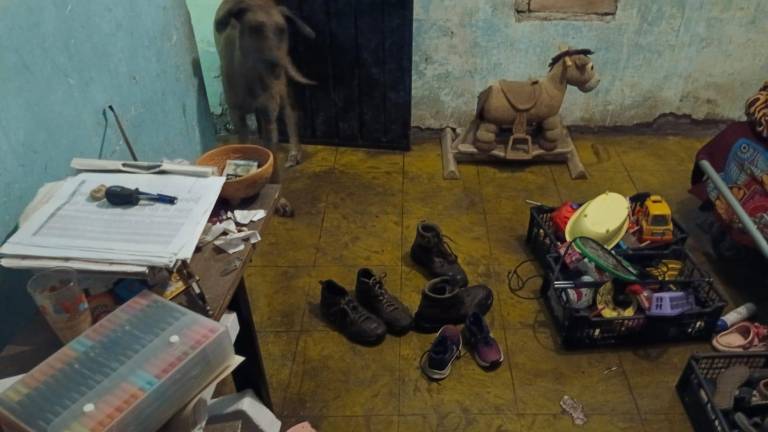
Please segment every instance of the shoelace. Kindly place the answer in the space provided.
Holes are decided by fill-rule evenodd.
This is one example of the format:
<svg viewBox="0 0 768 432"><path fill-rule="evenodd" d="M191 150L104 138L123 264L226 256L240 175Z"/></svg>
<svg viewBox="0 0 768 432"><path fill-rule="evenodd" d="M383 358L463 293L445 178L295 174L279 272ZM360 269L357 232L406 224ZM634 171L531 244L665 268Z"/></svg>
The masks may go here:
<svg viewBox="0 0 768 432"><path fill-rule="evenodd" d="M487 346L491 346L493 343L493 339L491 335L490 334L483 335L478 338L478 345Z"/></svg>
<svg viewBox="0 0 768 432"><path fill-rule="evenodd" d="M447 240L455 244L457 242L447 235L440 233L440 240L438 244L438 250L442 256L436 258L447 262L452 263L457 261L457 256L451 247Z"/></svg>
<svg viewBox="0 0 768 432"><path fill-rule="evenodd" d="M350 317L351 320L356 322L361 323L371 318L371 315L365 310L351 297L347 297L347 298L343 300L341 306L349 311Z"/></svg>
<svg viewBox="0 0 768 432"><path fill-rule="evenodd" d="M399 307L393 300L389 294L384 287L384 282L383 282L387 275L385 271L382 273L366 281L374 288L377 295L377 298L381 303L386 311L389 312L393 311L399 308Z"/></svg>
<svg viewBox="0 0 768 432"><path fill-rule="evenodd" d="M431 352L431 348L422 353L419 360L419 367L423 368L424 367L425 357ZM462 347L458 352L456 358L456 360L460 359L460 358L466 354L467 354L467 351ZM439 381L434 382L439 385L442 383Z"/></svg>

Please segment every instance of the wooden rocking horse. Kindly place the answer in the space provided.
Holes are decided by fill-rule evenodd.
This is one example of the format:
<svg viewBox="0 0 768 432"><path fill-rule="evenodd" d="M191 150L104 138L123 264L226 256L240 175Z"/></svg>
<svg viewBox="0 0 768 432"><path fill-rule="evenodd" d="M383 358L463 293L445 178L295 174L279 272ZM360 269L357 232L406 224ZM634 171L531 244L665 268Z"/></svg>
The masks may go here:
<svg viewBox="0 0 768 432"><path fill-rule="evenodd" d="M567 131L560 118L559 113L568 85L573 85L585 93L597 87L600 80L589 55L594 53L588 49L572 49L561 46L561 51L551 59L547 76L540 80L516 81L499 80L479 94L474 118L466 130L458 129L458 138L450 128L444 130L442 138L444 179L458 179L457 159L480 160L498 159L519 161L534 160L558 160L567 162L572 178L586 178L586 173Z"/></svg>

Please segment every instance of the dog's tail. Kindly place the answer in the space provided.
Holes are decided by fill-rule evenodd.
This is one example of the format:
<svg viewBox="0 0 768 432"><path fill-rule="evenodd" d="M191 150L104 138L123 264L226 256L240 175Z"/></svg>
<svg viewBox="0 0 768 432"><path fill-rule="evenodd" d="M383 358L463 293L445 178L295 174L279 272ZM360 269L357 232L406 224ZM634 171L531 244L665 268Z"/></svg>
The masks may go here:
<svg viewBox="0 0 768 432"><path fill-rule="evenodd" d="M289 57L287 60L287 64L285 65L287 74L293 80L306 85L316 85L317 83L307 78L302 74L298 70Z"/></svg>

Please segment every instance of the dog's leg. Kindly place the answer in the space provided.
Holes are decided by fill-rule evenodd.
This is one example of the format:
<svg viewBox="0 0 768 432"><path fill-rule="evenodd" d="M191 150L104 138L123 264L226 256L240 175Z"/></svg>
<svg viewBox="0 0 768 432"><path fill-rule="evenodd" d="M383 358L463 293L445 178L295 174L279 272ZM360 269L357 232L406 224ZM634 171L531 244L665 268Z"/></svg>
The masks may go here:
<svg viewBox="0 0 768 432"><path fill-rule="evenodd" d="M260 134L265 145L273 154L274 159L272 176L269 182L277 184L281 183L281 167L278 161L277 143L278 139L277 121L278 107L274 106L256 113L259 121ZM294 211L290 203L285 197L281 196L275 208L275 214L282 217L293 217Z"/></svg>
<svg viewBox="0 0 768 432"><path fill-rule="evenodd" d="M247 143L250 135L248 126L247 121L247 115L245 112L235 109L230 108L229 114L232 127L233 131L237 134L240 143Z"/></svg>
<svg viewBox="0 0 768 432"><path fill-rule="evenodd" d="M281 104L283 116L285 120L289 141L289 151L285 165L286 169L297 165L301 163L302 150L299 140L296 113L291 105L291 101L287 94L282 99Z"/></svg>

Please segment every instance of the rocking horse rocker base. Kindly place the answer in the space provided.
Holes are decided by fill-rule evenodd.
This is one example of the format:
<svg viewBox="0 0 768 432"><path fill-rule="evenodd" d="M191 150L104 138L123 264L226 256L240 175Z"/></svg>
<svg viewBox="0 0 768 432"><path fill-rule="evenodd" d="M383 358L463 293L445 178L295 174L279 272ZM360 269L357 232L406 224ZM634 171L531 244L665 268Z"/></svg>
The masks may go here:
<svg viewBox="0 0 768 432"><path fill-rule="evenodd" d="M478 125L474 119L467 129L460 128L455 131L451 128L444 129L441 138L443 170L443 178L448 179L460 179L457 163L463 161L509 161L532 162L538 161L555 162L566 162L572 179L587 179L587 173L572 142L570 135L566 130L555 149L548 151L542 149L530 135L511 134L506 144L498 143L494 149L488 152L479 151L473 141Z"/></svg>
<svg viewBox="0 0 768 432"><path fill-rule="evenodd" d="M558 161L567 163L572 179L586 178L587 174L580 160L567 129L562 123L559 113L568 86L574 86L584 93L588 93L598 86L600 79L589 56L594 53L588 49L572 49L562 44L559 53L550 60L548 73L544 78L521 81L498 80L479 93L474 117L467 129L458 129L456 135L452 129L445 129L442 138L443 171L445 179L459 179L457 160Z"/></svg>

